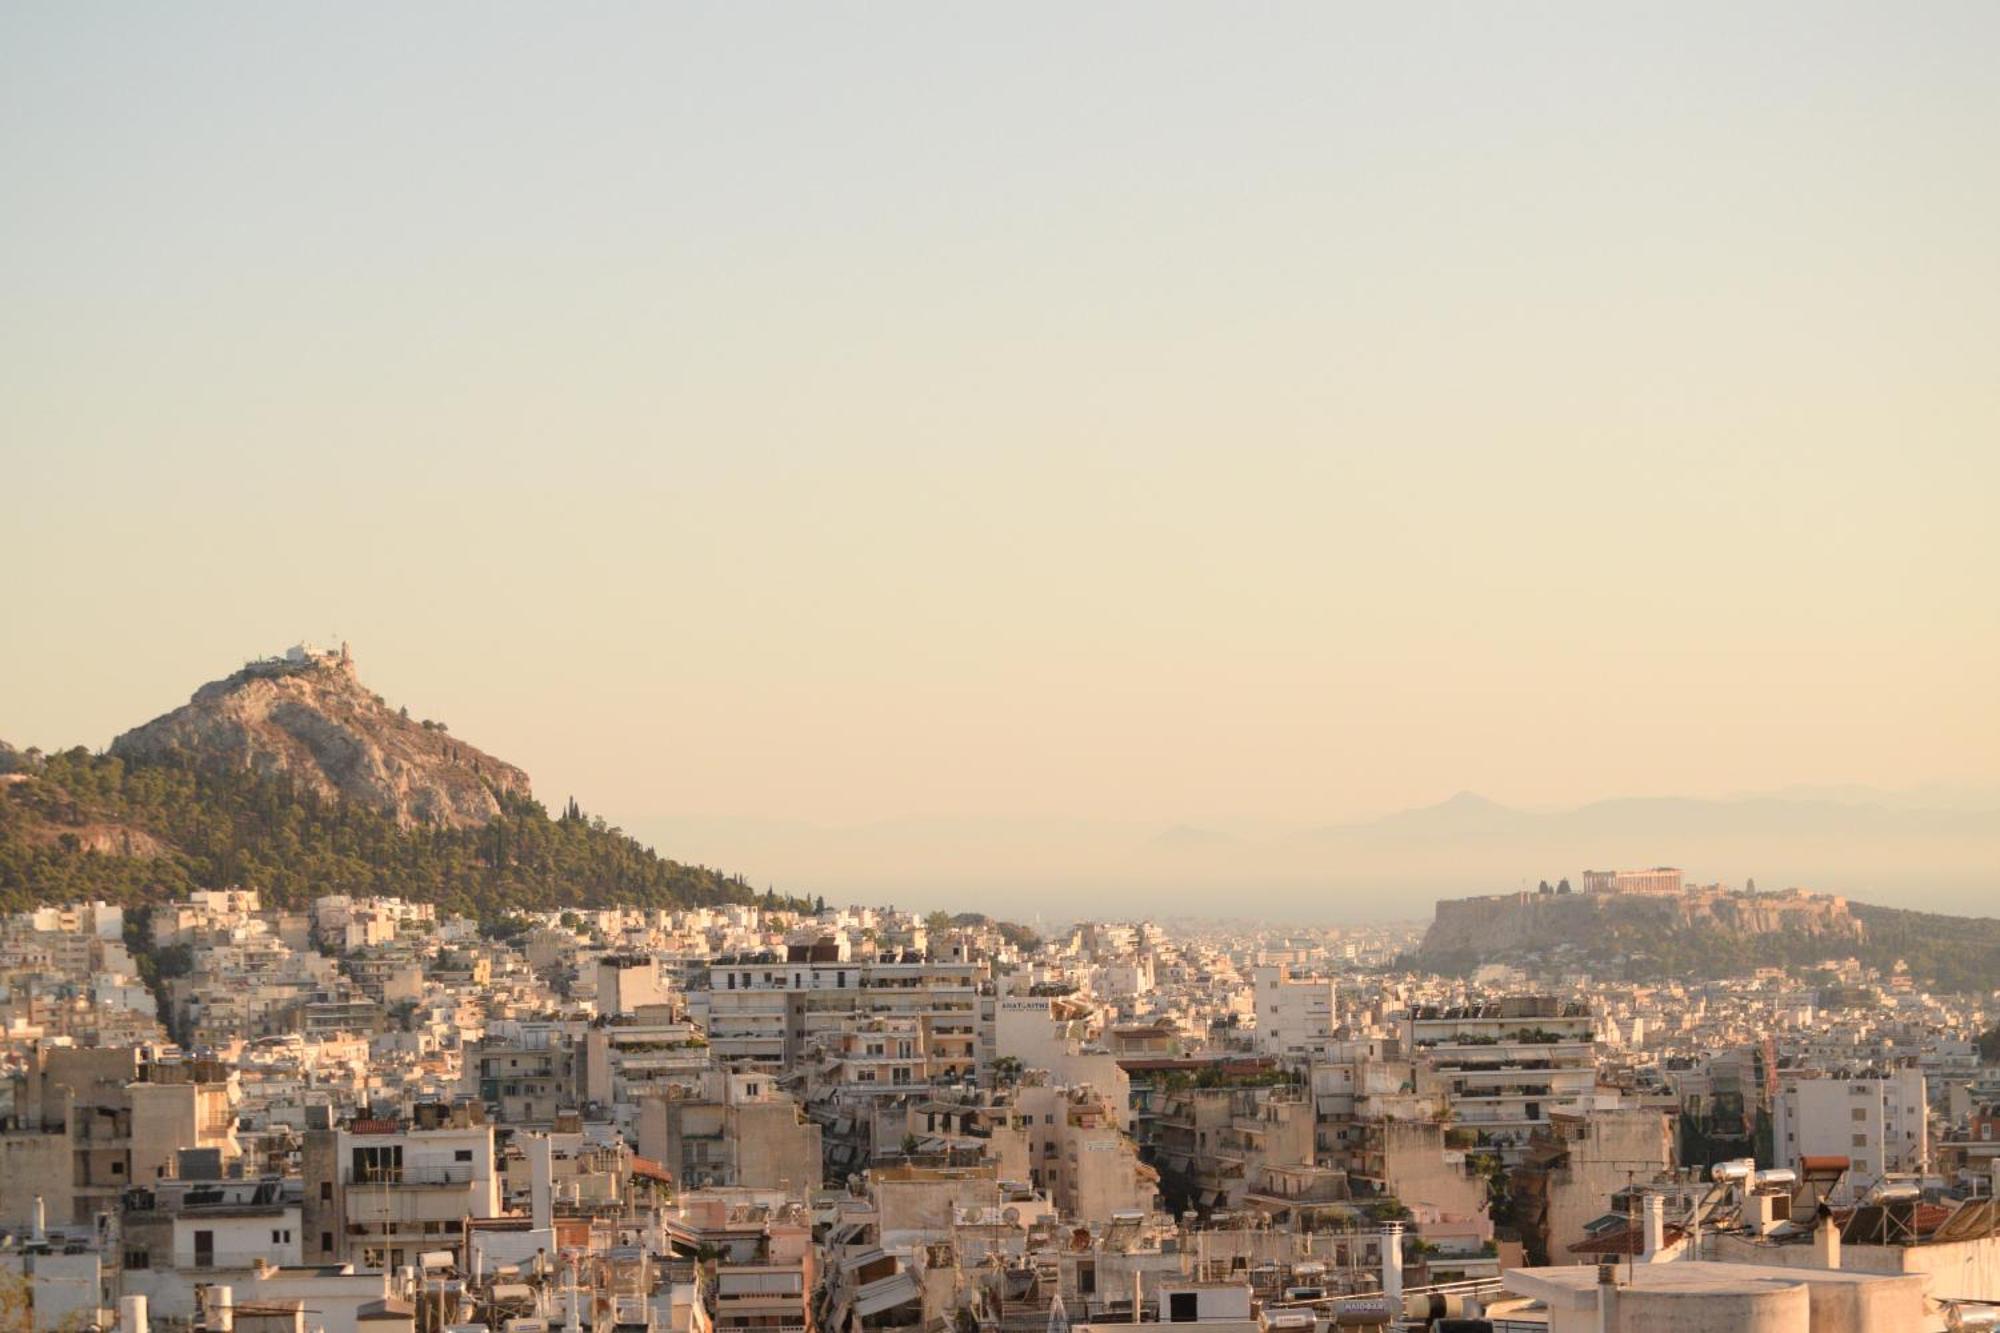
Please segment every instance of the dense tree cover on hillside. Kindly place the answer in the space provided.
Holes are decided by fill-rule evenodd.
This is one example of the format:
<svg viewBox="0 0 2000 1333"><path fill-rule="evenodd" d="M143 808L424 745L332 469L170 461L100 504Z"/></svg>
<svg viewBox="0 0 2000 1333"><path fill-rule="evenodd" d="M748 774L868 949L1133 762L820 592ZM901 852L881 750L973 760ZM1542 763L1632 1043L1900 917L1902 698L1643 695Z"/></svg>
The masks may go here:
<svg viewBox="0 0 2000 1333"><path fill-rule="evenodd" d="M1006 941L1025 953L1031 953L1040 948L1042 942L1039 934L1029 927L1015 922L998 920L980 912L963 912L947 917L947 924L955 926L992 927Z"/></svg>
<svg viewBox="0 0 2000 1333"><path fill-rule="evenodd" d="M1912 974L1938 991L1987 992L2000 986L2000 918L1951 916L1851 902L1850 909L1866 926L1868 942L1860 957L1887 970L1899 959L1906 961Z"/></svg>
<svg viewBox="0 0 2000 1333"><path fill-rule="evenodd" d="M573 802L555 820L534 800L502 796L503 813L482 828L399 827L391 817L350 802L324 799L281 778L173 764L135 764L77 749L45 757L29 777L0 787L0 910L14 911L39 903L99 898L131 905L157 901L197 888L254 887L273 905L299 906L327 893L388 894L437 903L442 911L489 918L524 910L621 906L660 908L730 902L780 903L731 875L666 860L599 819L586 818ZM149 837L165 847L159 856L142 855Z"/></svg>

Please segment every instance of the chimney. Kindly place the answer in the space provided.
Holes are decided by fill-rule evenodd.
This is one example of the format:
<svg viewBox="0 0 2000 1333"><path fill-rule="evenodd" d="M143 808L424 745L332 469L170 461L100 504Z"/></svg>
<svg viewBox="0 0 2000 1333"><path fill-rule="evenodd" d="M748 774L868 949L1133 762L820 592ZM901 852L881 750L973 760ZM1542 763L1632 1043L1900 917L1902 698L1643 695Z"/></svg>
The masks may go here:
<svg viewBox="0 0 2000 1333"><path fill-rule="evenodd" d="M1652 1262L1665 1247L1664 1196L1656 1192L1645 1194L1642 1200L1643 1216L1643 1248L1641 1256L1643 1261Z"/></svg>
<svg viewBox="0 0 2000 1333"><path fill-rule="evenodd" d="M1400 1317L1403 1309L1403 1283L1402 1224L1398 1222L1384 1223L1381 1235L1381 1285L1393 1317Z"/></svg>
<svg viewBox="0 0 2000 1333"><path fill-rule="evenodd" d="M1617 1326L1617 1267L1615 1263L1601 1261L1597 1268L1597 1314L1596 1327L1597 1333L1609 1333Z"/></svg>
<svg viewBox="0 0 2000 1333"><path fill-rule="evenodd" d="M148 1333L148 1299L143 1293L119 1297L117 1327L120 1333Z"/></svg>
<svg viewBox="0 0 2000 1333"><path fill-rule="evenodd" d="M1841 1234L1829 1209L1821 1205L1815 1236L1815 1245L1818 1267L1828 1270L1838 1270L1841 1266Z"/></svg>

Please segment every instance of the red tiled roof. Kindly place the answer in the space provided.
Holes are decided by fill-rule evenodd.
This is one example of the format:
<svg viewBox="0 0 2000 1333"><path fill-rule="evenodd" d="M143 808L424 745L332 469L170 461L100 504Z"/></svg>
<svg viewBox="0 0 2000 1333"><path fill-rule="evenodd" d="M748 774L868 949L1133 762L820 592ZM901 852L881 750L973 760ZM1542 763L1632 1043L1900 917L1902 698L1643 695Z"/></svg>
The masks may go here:
<svg viewBox="0 0 2000 1333"><path fill-rule="evenodd" d="M1635 1231L1628 1227L1572 1244L1568 1248L1569 1253L1581 1255L1637 1255L1643 1253L1643 1230ZM1664 1233L1664 1244L1670 1245L1681 1239L1686 1233L1679 1225L1668 1224Z"/></svg>

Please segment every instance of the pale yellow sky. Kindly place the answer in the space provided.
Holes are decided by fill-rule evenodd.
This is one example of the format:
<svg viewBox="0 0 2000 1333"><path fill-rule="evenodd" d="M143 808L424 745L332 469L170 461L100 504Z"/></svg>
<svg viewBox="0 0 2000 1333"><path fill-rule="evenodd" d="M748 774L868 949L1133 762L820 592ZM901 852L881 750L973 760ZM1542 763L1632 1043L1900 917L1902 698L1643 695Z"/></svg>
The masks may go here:
<svg viewBox="0 0 2000 1333"><path fill-rule="evenodd" d="M1105 6L604 9L15 7L0 32L0 477L11 536L0 734L23 744L102 744L248 656L339 632L380 691L531 770L540 791L621 817L743 815L842 823L924 814L1315 821L1399 808L1468 788L1519 804L1849 781L1883 786L2000 780L2000 627L1991 503L2000 486L2000 87L1989 75L2000 15L1992 6L1350 7Z"/></svg>

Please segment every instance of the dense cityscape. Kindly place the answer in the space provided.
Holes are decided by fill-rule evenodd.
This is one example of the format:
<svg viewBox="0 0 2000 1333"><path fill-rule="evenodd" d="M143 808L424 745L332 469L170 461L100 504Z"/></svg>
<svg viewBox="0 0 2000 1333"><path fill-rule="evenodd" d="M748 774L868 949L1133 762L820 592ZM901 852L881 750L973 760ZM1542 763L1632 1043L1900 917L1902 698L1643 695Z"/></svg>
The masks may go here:
<svg viewBox="0 0 2000 1333"><path fill-rule="evenodd" d="M2000 2L1467 4L1199 0L539 3L534 0L0 0L0 1151L0 1333L1140 1333L2000 1333L2000 312Z"/></svg>
<svg viewBox="0 0 2000 1333"><path fill-rule="evenodd" d="M561 910L473 920L400 898L329 895L284 911L245 886L134 909L87 902L13 914L0 937L6 1071L0 1151L0 1262L24 1281L38 1329L127 1321L244 1333L428 1333L479 1326L515 1333L844 1333L1195 1321L1223 1333L1480 1316L1507 1330L1596 1327L1600 1265L1619 1265L1627 1300L1731 1300L1728 1278L1794 1274L1810 1299L1858 1302L1868 1328L1920 1328L2000 1300L1994 1203L2000 1110L1994 995L1941 995L1849 960L1686 984L1634 984L1501 964L1450 977L1409 970L1424 925L1308 928L1180 921L1025 923L868 907ZM1678 871L1582 877L1584 894L1680 894Z"/></svg>

